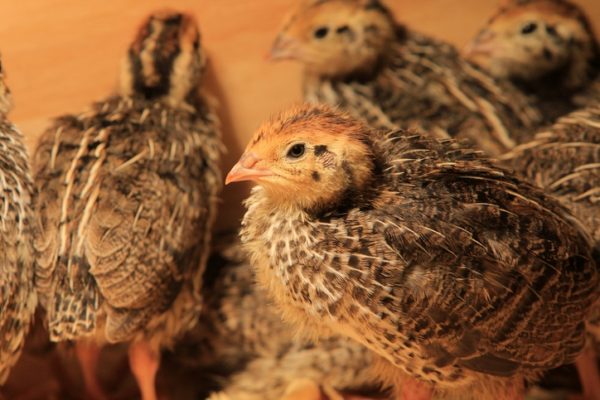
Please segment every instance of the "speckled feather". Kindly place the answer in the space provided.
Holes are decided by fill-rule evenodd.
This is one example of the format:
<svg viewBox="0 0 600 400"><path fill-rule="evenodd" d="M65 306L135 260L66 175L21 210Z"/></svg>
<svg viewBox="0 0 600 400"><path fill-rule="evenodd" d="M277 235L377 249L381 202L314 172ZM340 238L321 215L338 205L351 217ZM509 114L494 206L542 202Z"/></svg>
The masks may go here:
<svg viewBox="0 0 600 400"><path fill-rule="evenodd" d="M143 337L154 346L170 345L174 338L195 325L202 304L198 295L207 254L211 227L214 218L216 197L221 187L221 176L218 165L221 149L218 124L206 101L198 92L189 76L172 76L164 98L155 96L162 88L139 83L139 74L155 69L133 63L134 89L129 95L116 95L94 104L88 112L61 117L40 137L33 161L36 186L40 194L36 203L39 230L36 245L39 252L36 282L48 314L51 340L72 340L94 335L100 341L118 342ZM174 98L174 86L192 85L185 102ZM158 71L164 57L155 55ZM159 40L174 38L167 35L159 35ZM165 81L156 79L160 86Z"/></svg>
<svg viewBox="0 0 600 400"><path fill-rule="evenodd" d="M536 135L534 139L517 147L500 158L508 166L514 169L516 173L555 196L585 224L596 242L600 243L600 104L574 112L558 120L556 124Z"/></svg>
<svg viewBox="0 0 600 400"><path fill-rule="evenodd" d="M5 382L12 367L17 361L23 348L25 338L30 328L37 302L37 298L34 288L34 264L32 222L32 207L33 185L28 158L22 135L6 116L10 103L10 93L3 80L3 74L0 66L0 272L0 301L2 306L0 316L0 384Z"/></svg>
<svg viewBox="0 0 600 400"><path fill-rule="evenodd" d="M219 394L235 400L279 400L294 382L300 379L310 379L322 387L340 390L349 390L377 388L378 384L369 371L373 356L366 348L345 338L335 337L313 343L297 337L295 330L284 322L268 295L256 285L252 268L238 240L230 236L215 237L216 249L208 262L204 283L205 307L196 328L175 347L175 357L188 365L215 373L219 370L223 372L219 381L223 391Z"/></svg>
<svg viewBox="0 0 600 400"><path fill-rule="evenodd" d="M522 177L543 188L562 202L585 226L595 241L596 259L600 263L600 106L596 105L572 113L559 119L556 124L537 135L533 140L514 149L500 158L508 166L514 169ZM600 341L600 303L594 309L594 315L590 319L590 330Z"/></svg>
<svg viewBox="0 0 600 400"><path fill-rule="evenodd" d="M572 361L585 343L584 318L598 295L598 270L592 259L589 238L579 230L567 210L537 189L490 165L474 151L459 148L451 141L439 142L401 130L382 135L363 126L361 138L372 149L373 171L368 185L321 210L306 210L278 205L259 185L248 200L241 236L257 269L258 280L272 294L287 316L318 336L335 332L350 336L387 359L382 375L397 383L399 376L413 376L442 391L469 388L477 399L490 395L493 385L513 386L510 377L536 378L540 371ZM330 112L301 109L290 117L303 122L302 114L314 119L309 129L316 130L320 120L346 127L348 120ZM285 124L288 133L302 131L301 125ZM353 182L352 164L344 169L347 182Z"/></svg>

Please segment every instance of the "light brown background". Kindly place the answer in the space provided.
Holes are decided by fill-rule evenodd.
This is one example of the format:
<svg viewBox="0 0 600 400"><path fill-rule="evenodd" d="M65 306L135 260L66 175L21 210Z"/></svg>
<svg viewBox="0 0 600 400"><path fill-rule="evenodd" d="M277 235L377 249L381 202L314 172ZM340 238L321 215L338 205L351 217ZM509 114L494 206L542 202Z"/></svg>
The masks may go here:
<svg viewBox="0 0 600 400"><path fill-rule="evenodd" d="M27 0L1 0L0 5L0 49L15 103L11 118L25 134L30 151L51 117L65 113L79 111L92 101L101 99L115 87L120 61L141 19L150 11L166 5L192 12L199 21L204 46L210 58L211 66L207 83L219 101L225 139L229 152L224 163L224 169L228 169L239 155L248 138L261 121L275 111L300 98L300 67L292 62L269 64L263 59L285 14L296 4L295 0ZM497 0L388 0L388 4L396 11L397 19L416 29L442 38L462 47L497 7ZM238 203L245 196L244 187L226 187L219 226L233 226L242 214ZM600 0L578 0L592 18L596 26L600 26Z"/></svg>

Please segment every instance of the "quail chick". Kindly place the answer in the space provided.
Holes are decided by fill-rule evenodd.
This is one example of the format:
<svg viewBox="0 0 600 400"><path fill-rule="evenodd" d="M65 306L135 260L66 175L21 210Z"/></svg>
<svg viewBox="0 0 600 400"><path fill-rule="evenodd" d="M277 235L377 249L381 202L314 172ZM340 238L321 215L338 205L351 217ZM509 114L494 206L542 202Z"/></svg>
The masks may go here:
<svg viewBox="0 0 600 400"><path fill-rule="evenodd" d="M158 349L173 345L174 340L194 326L202 305L199 293L221 177L218 167L221 145L217 122L199 88L204 62L199 33L194 19L189 15L167 10L154 13L143 22L127 54L118 93L92 105L90 111L61 117L41 136L34 157L35 185L40 194L37 200L39 234L35 242L39 255L36 282L47 312L50 337L54 341L75 340L89 396L96 398L104 397L94 375L94 365L97 359L96 344L130 341L129 353L130 365L139 385L143 399L155 399L154 377L159 364Z"/></svg>
<svg viewBox="0 0 600 400"><path fill-rule="evenodd" d="M0 300L2 304L0 315L0 385L6 381L10 371L17 361L22 351L25 339L31 324L37 303L37 298L34 288L34 262L32 220L32 205L33 185L28 158L22 135L8 119L7 114L11 106L10 92L4 80L4 72L0 63L0 210L0 268L2 272L0 276Z"/></svg>
<svg viewBox="0 0 600 400"><path fill-rule="evenodd" d="M550 122L576 108L600 99L600 47L587 17L582 9L572 2L564 0L507 0L467 47L466 54L468 59L478 64L496 77L511 80L526 92L535 95L546 120ZM588 88L593 80L597 81L596 88Z"/></svg>
<svg viewBox="0 0 600 400"><path fill-rule="evenodd" d="M597 261L600 261L600 104L571 113L559 119L556 124L539 134L532 140L517 147L499 158L523 177L558 198L585 226L592 236L595 243ZM585 355L590 359L580 358L577 363L586 398L591 399L600 398L600 377L593 352L591 348ZM596 341L600 341L600 303L594 309L592 317L589 322L589 330L594 334Z"/></svg>
<svg viewBox="0 0 600 400"><path fill-rule="evenodd" d="M599 275L591 253L591 239L571 221L575 218L542 191L493 166L475 152L456 145L453 141L439 141L408 131L376 132L353 118L325 107L302 106L284 113L258 129L241 158L227 176L226 182L253 180L258 183L248 200L241 237L255 267L258 282L269 291L286 316L317 337L334 333L348 336L381 355L380 375L396 387L396 398L429 398L436 392L463 399L513 399L522 396L523 380L535 379L541 371L573 361L585 344L585 320L598 295Z"/></svg>
<svg viewBox="0 0 600 400"><path fill-rule="evenodd" d="M378 389L378 384L367 367L372 361L371 351L353 341L337 336L314 343L297 338L294 329L283 322L279 313L274 310L268 295L254 284L254 274L236 234L215 238L216 247L207 264L203 288L205 305L197 327L192 331L176 346L175 357L186 365L214 374L220 370L222 391L213 394L211 399L253 400L277 400L284 399L321 400L321 388L332 398L342 398L335 391L349 391L363 389ZM314 396L294 397L311 390Z"/></svg>
<svg viewBox="0 0 600 400"><path fill-rule="evenodd" d="M439 138L467 138L487 153L495 155L510 149L523 140L539 122L540 116L528 98L509 83L496 80L472 64L464 60L452 45L420 34L397 23L388 9L377 0L306 0L280 31L271 51L271 59L296 59L304 65L304 96L306 101L341 106L356 117L365 119L372 125L386 128L417 127Z"/></svg>

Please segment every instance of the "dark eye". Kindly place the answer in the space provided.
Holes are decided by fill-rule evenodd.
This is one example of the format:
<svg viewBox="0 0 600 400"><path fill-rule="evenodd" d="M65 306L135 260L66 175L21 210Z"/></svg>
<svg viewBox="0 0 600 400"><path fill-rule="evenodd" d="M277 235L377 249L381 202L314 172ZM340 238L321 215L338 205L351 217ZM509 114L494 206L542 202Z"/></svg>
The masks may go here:
<svg viewBox="0 0 600 400"><path fill-rule="evenodd" d="M324 38L328 33L329 32L329 28L327 27L319 27L313 33L315 38L320 39Z"/></svg>
<svg viewBox="0 0 600 400"><path fill-rule="evenodd" d="M537 24L532 22L530 22L526 24L521 28L521 33L525 35L535 32L537 28Z"/></svg>
<svg viewBox="0 0 600 400"><path fill-rule="evenodd" d="M305 151L305 145L302 143L297 143L290 147L287 152L287 157L296 159L299 158L304 155Z"/></svg>

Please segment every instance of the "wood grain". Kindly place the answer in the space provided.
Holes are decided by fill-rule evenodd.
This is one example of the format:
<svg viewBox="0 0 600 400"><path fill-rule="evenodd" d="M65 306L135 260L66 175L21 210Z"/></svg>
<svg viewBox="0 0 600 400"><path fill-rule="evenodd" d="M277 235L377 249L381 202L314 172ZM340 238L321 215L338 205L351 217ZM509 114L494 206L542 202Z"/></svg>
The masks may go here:
<svg viewBox="0 0 600 400"><path fill-rule="evenodd" d="M18 0L0 2L0 46L15 104L11 117L26 135L28 147L32 149L37 137L48 123L49 118L65 113L80 111L90 103L107 95L115 87L120 61L141 19L149 12L166 5L191 12L197 17L210 61L208 86L220 103L220 111L228 153L223 165L224 169L230 167L240 154L253 130L272 113L301 98L299 65L290 62L271 64L265 61L264 57L285 15L296 4L296 0L264 0L250 1L228 0L63 0ZM388 2L399 20L418 30L440 37L462 47L497 7L497 0L426 0L420 1L397 0ZM246 187L235 186L225 190L219 227L234 227L241 214L240 200L246 195ZM596 26L600 25L600 0L579 0L581 4L593 18Z"/></svg>

